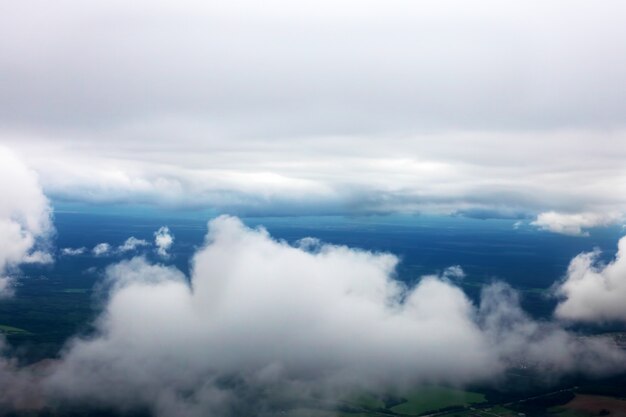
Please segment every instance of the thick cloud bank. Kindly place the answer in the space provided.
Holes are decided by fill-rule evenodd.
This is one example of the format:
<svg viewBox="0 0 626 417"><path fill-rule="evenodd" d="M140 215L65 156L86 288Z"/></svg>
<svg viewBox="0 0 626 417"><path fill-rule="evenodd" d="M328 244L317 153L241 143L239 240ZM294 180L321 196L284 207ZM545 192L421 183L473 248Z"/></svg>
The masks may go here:
<svg viewBox="0 0 626 417"><path fill-rule="evenodd" d="M556 291L563 299L556 309L556 314L559 318L592 322L621 321L626 323L626 237L620 240L618 244L618 251L614 260L607 265L597 263L599 252L597 251L578 255L570 264L565 280L557 287Z"/></svg>
<svg viewBox="0 0 626 417"><path fill-rule="evenodd" d="M409 288L393 278L398 259L393 255L324 244L292 246L272 239L264 229L248 229L236 218L222 216L210 222L205 246L194 256L191 282L176 268L150 264L141 256L109 267L107 275L112 291L104 312L97 321L97 335L72 341L52 374L44 380L44 392L57 400L119 406L123 408L148 407L159 416L242 415L269 415L304 401L332 401L359 388L388 387L412 383L463 383L493 380L511 367L524 366L553 377L576 370L591 373L621 370L626 359L622 352L600 342L577 338L553 324L533 322L520 308L516 293L504 284L494 284L484 289L480 306L476 306L445 276L425 276L415 287Z"/></svg>
<svg viewBox="0 0 626 417"><path fill-rule="evenodd" d="M44 239L53 231L50 219L51 211L48 201L44 195L34 172L28 169L18 158L5 148L0 147L0 296L11 294L11 285L10 270L22 263L29 263L36 262L45 263L53 261L50 254L45 251Z"/></svg>
<svg viewBox="0 0 626 417"><path fill-rule="evenodd" d="M47 195L56 200L111 204L126 203L206 209L243 215L348 214L400 212L456 213L533 218L541 212L626 214L626 88L626 3L620 0L527 2L440 0L321 0L296 2L285 0L176 1L151 0L87 2L78 0L40 1L4 1L0 20L0 48L0 141L14 145L40 174Z"/></svg>

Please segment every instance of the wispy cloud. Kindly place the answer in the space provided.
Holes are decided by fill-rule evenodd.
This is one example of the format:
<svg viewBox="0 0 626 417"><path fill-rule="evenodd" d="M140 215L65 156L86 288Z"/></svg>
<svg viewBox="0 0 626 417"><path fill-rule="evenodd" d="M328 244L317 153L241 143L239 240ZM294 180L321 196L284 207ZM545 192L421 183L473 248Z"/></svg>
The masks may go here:
<svg viewBox="0 0 626 417"><path fill-rule="evenodd" d="M141 247L149 246L149 242L143 239L139 239L133 236L131 236L121 245L117 249L117 251L122 253L127 252L131 252Z"/></svg>
<svg viewBox="0 0 626 417"><path fill-rule="evenodd" d="M82 247L76 248L66 247L68 248L62 248L61 250L61 254L65 256L75 256L84 254L87 250L87 248L86 247Z"/></svg>

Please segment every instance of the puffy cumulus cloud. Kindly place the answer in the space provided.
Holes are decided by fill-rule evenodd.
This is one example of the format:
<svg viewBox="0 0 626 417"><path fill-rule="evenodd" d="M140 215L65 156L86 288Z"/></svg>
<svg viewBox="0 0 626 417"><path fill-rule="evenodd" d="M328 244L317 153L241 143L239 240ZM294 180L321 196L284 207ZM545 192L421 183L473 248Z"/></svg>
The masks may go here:
<svg viewBox="0 0 626 417"><path fill-rule="evenodd" d="M549 211L551 212L540 213L534 221L529 224L544 230L574 236L588 236L589 234L585 229L602 226L614 225L624 222L624 214L614 212L612 213L576 213L572 214Z"/></svg>
<svg viewBox="0 0 626 417"><path fill-rule="evenodd" d="M36 174L11 152L0 145L0 295L10 293L11 278L7 275L11 269L22 263L47 263L52 262L52 256L46 251L47 239L53 231L51 220L51 208L39 184Z"/></svg>
<svg viewBox="0 0 626 417"><path fill-rule="evenodd" d="M515 292L502 283L485 288L480 306L476 307L459 288L443 277L427 276L410 289L393 278L398 259L392 255L317 243L315 252L272 239L264 229L247 229L237 218L221 217L210 222L205 246L195 254L190 282L177 268L150 264L140 257L113 265L106 272L111 291L105 310L96 322L97 334L71 341L53 371L41 382L46 396L62 402L81 402L119 407L123 409L148 408L160 416L243 415L277 415L303 404L326 404L364 388L385 388L417 383L443 383L460 384L494 379L511 366L526 366L556 378L564 372L580 371L596 373L623 370L624 353L601 342L579 339L554 325L534 322L521 311Z"/></svg>
<svg viewBox="0 0 626 417"><path fill-rule="evenodd" d="M555 312L556 316L564 319L591 322L602 322L619 321L626 322L626 262L626 236L619 240L617 255L614 260L605 265L598 263L599 251L580 254L571 261L565 278L555 289L556 295L562 298Z"/></svg>
<svg viewBox="0 0 626 417"><path fill-rule="evenodd" d="M172 245L174 240L174 237L167 226L163 226L154 233L155 242L154 243L157 248L157 252L160 256L165 257L169 256L168 252Z"/></svg>
<svg viewBox="0 0 626 417"><path fill-rule="evenodd" d="M92 248L92 254L95 256L105 256L111 253L112 248L110 244L105 242L104 243L100 243L96 245Z"/></svg>
<svg viewBox="0 0 626 417"><path fill-rule="evenodd" d="M142 247L148 246L150 244L146 240L142 239L135 238L134 236L131 236L121 245L117 248L117 251L122 253L127 252L135 251L137 248Z"/></svg>

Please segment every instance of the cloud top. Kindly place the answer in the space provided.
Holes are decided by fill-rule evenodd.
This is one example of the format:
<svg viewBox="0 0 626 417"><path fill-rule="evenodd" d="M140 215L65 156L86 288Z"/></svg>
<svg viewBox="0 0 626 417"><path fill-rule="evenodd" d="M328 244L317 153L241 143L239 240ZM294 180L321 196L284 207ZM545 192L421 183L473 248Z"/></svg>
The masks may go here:
<svg viewBox="0 0 626 417"><path fill-rule="evenodd" d="M485 289L480 306L476 306L449 279L438 276L423 277L415 287L408 287L394 279L398 257L316 242L315 251L274 240L263 228L249 229L236 218L222 216L210 222L205 246L195 254L190 282L178 269L150 263L140 256L111 266L106 273L112 290L104 311L96 323L97 335L73 340L45 385L48 394L64 400L107 404L125 408L148 407L159 415L244 415L260 408L269 415L304 399L321 398L331 402L358 389L389 387L420 383L444 383L459 384L488 380L502 375L503 370L521 366L554 378L568 372L604 373L622 369L624 354L606 343L579 339L553 323L536 323L521 310L516 293L504 284L495 284Z"/></svg>
<svg viewBox="0 0 626 417"><path fill-rule="evenodd" d="M618 242L618 250L614 260L605 265L598 262L599 251L580 254L571 261L565 279L555 289L556 295L562 298L555 312L557 317L569 320L588 322L609 322L613 321L626 322L626 261L626 236Z"/></svg>

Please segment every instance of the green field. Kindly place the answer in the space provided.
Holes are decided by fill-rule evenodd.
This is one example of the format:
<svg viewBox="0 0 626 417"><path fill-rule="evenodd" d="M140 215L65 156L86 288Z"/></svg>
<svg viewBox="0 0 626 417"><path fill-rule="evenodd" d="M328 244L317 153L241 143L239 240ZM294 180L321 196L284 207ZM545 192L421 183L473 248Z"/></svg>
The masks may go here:
<svg viewBox="0 0 626 417"><path fill-rule="evenodd" d="M84 288L70 288L62 290L63 293L70 294L85 294L89 292L91 290Z"/></svg>
<svg viewBox="0 0 626 417"><path fill-rule="evenodd" d="M0 333L2 333L8 335L25 335L32 334L26 330L19 328L6 325L0 325Z"/></svg>
<svg viewBox="0 0 626 417"><path fill-rule="evenodd" d="M391 408L392 412L408 415L418 415L427 412L455 406L465 406L471 404L482 403L486 401L483 394L443 387L423 387L405 396L406 401Z"/></svg>

